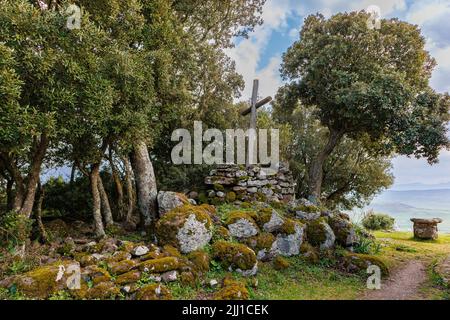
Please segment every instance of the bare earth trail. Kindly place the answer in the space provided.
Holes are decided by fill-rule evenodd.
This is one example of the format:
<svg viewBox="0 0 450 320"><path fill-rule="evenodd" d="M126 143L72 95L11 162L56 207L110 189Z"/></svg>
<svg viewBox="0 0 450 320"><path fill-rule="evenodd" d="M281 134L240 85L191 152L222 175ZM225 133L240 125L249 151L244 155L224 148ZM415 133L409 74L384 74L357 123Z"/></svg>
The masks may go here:
<svg viewBox="0 0 450 320"><path fill-rule="evenodd" d="M414 300L422 298L419 290L427 279L426 266L421 260L411 260L406 263L395 271L388 279L382 280L380 290L371 290L366 292L363 298L365 300Z"/></svg>

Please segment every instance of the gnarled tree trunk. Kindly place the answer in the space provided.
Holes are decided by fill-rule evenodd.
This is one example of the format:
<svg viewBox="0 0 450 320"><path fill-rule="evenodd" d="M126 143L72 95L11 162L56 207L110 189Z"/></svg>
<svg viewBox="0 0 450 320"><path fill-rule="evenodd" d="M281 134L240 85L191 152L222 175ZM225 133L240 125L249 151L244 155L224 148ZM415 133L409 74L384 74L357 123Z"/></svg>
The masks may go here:
<svg viewBox="0 0 450 320"><path fill-rule="evenodd" d="M328 142L321 151L316 157L311 164L309 171L309 188L310 200L316 203L320 201L323 176L323 167L326 160L338 144L342 138L345 132L332 129L330 129L330 133Z"/></svg>
<svg viewBox="0 0 450 320"><path fill-rule="evenodd" d="M142 141L136 144L132 153L131 154L131 160L136 182L137 198L138 207L141 219L141 225L153 235L155 221L157 217L157 189L154 171L146 144Z"/></svg>
<svg viewBox="0 0 450 320"><path fill-rule="evenodd" d="M99 176L100 178L99 172L100 164L98 163L93 165L90 174L89 174L91 186L91 190L93 201L93 211L94 223L95 233L97 237L105 237L105 233L103 224L102 220L101 209L101 202L99 190Z"/></svg>
<svg viewBox="0 0 450 320"><path fill-rule="evenodd" d="M116 200L116 207L117 211L116 214L116 219L120 221L124 220L125 216L124 193L122 182L118 171L114 163L112 148L110 146L108 161L109 159L112 174L112 178L114 183L116 194L117 199Z"/></svg>
<svg viewBox="0 0 450 320"><path fill-rule="evenodd" d="M106 227L112 226L114 223L113 219L112 212L109 200L100 175L98 177L98 190L100 195L101 203L101 210L102 210L105 223Z"/></svg>
<svg viewBox="0 0 450 320"><path fill-rule="evenodd" d="M135 203L133 185L133 174L132 167L129 160L128 156L124 156L123 159L126 174L125 175L126 184L127 200L127 211L125 221L129 223L133 222L133 216L135 209Z"/></svg>

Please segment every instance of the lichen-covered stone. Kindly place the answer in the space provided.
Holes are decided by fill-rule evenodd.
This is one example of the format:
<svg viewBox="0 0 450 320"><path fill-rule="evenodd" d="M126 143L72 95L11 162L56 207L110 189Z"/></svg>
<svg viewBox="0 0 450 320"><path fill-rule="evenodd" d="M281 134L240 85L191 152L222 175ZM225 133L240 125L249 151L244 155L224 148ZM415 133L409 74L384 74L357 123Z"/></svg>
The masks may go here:
<svg viewBox="0 0 450 320"><path fill-rule="evenodd" d="M320 248L322 250L327 250L333 247L335 243L336 238L333 231L324 218L321 218L316 220L309 222L307 226L307 238L309 243Z"/></svg>
<svg viewBox="0 0 450 320"><path fill-rule="evenodd" d="M183 253L188 253L204 247L212 239L212 222L208 211L208 207L202 206L197 206L185 205L169 212L158 221L156 226L158 242L163 245L169 244L177 248Z"/></svg>
<svg viewBox="0 0 450 320"><path fill-rule="evenodd" d="M178 258L174 257L166 257L162 258L150 260L149 260L142 262L138 265L139 270L146 272L153 273L160 273L174 270L178 269L180 265L179 260Z"/></svg>
<svg viewBox="0 0 450 320"><path fill-rule="evenodd" d="M300 251L300 246L302 245L305 232L305 225L297 221L291 219L287 219L283 225L280 229L280 233L278 234L276 239L272 246L271 250L274 254L278 255L289 256L298 255Z"/></svg>
<svg viewBox="0 0 450 320"><path fill-rule="evenodd" d="M172 298L171 294L167 287L161 284L149 284L139 289L136 293L136 299L139 300L171 300Z"/></svg>
<svg viewBox="0 0 450 320"><path fill-rule="evenodd" d="M239 272L245 276L255 275L257 271L257 261L255 252L250 248L242 244L223 241L219 241L214 243L212 248L213 254L213 258L221 262L226 268Z"/></svg>
<svg viewBox="0 0 450 320"><path fill-rule="evenodd" d="M231 236L239 239L248 238L257 235L259 231L256 223L252 217L250 212L238 211L230 213L228 219L226 223ZM255 215L255 213L252 214Z"/></svg>
<svg viewBox="0 0 450 320"><path fill-rule="evenodd" d="M138 257L143 256L149 252L151 250L146 246L141 245L134 248L133 248L131 252L133 256Z"/></svg>
<svg viewBox="0 0 450 320"><path fill-rule="evenodd" d="M283 217L275 210L271 208L268 208L268 213L267 210L263 213L266 216L261 218L262 223L263 221L262 229L267 232L271 232L270 233L279 231L282 226L284 225L285 221Z"/></svg>
<svg viewBox="0 0 450 320"><path fill-rule="evenodd" d="M317 206L305 199L300 199L290 204L289 209L290 211L294 213L297 218L302 220L305 221L311 221L320 218L321 214L321 209Z"/></svg>
<svg viewBox="0 0 450 320"><path fill-rule="evenodd" d="M160 216L161 217L167 213L168 212L178 207L180 207L186 204L189 204L189 200L184 194L168 191L160 191L157 196L158 208Z"/></svg>
<svg viewBox="0 0 450 320"><path fill-rule="evenodd" d="M178 280L178 272L175 270L170 271L166 272L161 275L161 278L163 282L173 282Z"/></svg>

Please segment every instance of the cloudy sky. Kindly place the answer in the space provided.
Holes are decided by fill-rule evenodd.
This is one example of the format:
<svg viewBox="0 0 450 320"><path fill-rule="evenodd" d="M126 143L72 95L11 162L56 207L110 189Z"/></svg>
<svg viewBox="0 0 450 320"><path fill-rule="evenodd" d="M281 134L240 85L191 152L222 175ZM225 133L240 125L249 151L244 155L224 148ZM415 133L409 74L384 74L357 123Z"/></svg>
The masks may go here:
<svg viewBox="0 0 450 320"><path fill-rule="evenodd" d="M282 84L279 74L282 54L293 42L299 38L299 31L306 16L319 12L327 16L339 12L365 9L372 5L379 6L383 18L397 17L408 22L420 25L423 33L427 40L427 48L438 63L431 82L432 87L439 92L450 91L450 0L268 0L265 6L263 16L265 23L260 27L247 39L237 41L235 48L231 49L228 53L236 62L238 71L244 76L246 87L243 93L243 99L247 99L251 94L251 85L254 78L260 78L260 96L274 95L278 87ZM395 186L413 183L437 184L450 182L450 151L443 151L440 158L440 163L430 167L425 160L409 159L405 157L399 157L394 160L394 174L396 178Z"/></svg>

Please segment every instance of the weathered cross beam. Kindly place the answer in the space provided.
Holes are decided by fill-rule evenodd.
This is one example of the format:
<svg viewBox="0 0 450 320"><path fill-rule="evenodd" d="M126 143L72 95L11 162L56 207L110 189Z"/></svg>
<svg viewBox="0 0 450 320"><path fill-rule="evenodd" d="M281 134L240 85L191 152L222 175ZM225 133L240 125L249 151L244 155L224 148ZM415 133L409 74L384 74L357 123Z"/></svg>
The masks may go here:
<svg viewBox="0 0 450 320"><path fill-rule="evenodd" d="M255 107L258 109L263 106L271 102L272 101L272 97L269 96L257 102ZM253 108L249 107L241 112L241 115L244 116L245 116L251 113L252 109Z"/></svg>

